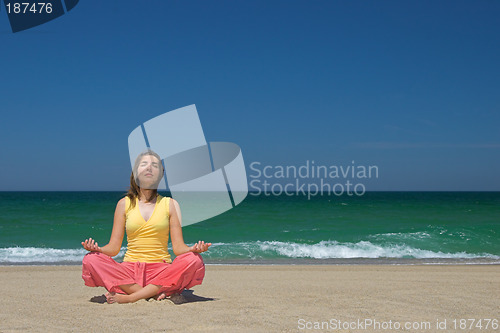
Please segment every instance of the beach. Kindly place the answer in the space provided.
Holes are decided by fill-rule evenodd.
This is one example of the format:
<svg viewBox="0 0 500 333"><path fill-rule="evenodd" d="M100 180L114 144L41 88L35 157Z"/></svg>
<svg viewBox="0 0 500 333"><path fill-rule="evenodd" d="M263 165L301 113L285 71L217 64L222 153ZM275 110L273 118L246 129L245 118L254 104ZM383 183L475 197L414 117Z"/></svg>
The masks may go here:
<svg viewBox="0 0 500 333"><path fill-rule="evenodd" d="M500 192L488 193L463 192L429 193L425 192L369 193L361 197L300 197L251 195L235 208L210 220L182 228L186 245L203 239L214 243L204 255L206 274L203 284L183 293L184 302L145 300L132 304L106 304L103 289L86 287L81 277L81 261L87 251L79 244L90 236L105 245L110 237L114 207L122 192L0 192L0 207L3 213L0 217L0 332L295 332L500 332L496 325L500 319L500 249L499 234ZM126 248L125 243L115 260L121 261Z"/></svg>
<svg viewBox="0 0 500 333"><path fill-rule="evenodd" d="M184 292L184 303L175 304L169 300L144 300L131 304L103 304L105 289L85 287L81 276L81 266L0 266L1 295L0 304L0 332L62 332L69 331L106 332L216 332L274 332L321 331L344 332L378 331L439 332L473 331L492 332L495 321L489 323L489 329L484 329L488 319L500 320L500 265L207 265L204 283ZM474 319L474 325L481 319L482 328L468 329L472 321L467 321L467 330L460 329L461 319Z"/></svg>

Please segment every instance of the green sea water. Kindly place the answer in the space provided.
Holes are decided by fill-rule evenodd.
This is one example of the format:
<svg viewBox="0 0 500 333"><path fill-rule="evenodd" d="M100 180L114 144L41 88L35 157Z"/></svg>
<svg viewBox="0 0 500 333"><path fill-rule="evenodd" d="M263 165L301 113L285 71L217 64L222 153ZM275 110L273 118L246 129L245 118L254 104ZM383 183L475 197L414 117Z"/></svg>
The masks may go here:
<svg viewBox="0 0 500 333"><path fill-rule="evenodd" d="M275 195L250 193L240 205L216 217L183 228L184 240L189 245L201 239L214 244L203 256L208 262L219 263L243 262L248 263L273 263L282 261L290 263L337 263L369 260L375 263L390 260L405 260L431 263L446 260L495 263L500 263L500 192L368 192L361 196L334 196ZM0 264L53 263L78 263L86 252L79 244L83 240L91 236L102 245L106 244L110 237L116 203L125 194L120 192L0 192ZM127 246L124 240L123 250L116 260L121 259Z"/></svg>

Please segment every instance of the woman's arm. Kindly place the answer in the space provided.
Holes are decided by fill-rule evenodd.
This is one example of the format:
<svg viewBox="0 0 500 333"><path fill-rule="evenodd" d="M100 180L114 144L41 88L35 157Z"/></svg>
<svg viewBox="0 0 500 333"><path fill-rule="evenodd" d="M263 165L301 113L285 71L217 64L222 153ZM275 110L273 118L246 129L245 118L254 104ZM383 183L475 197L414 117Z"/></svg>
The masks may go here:
<svg viewBox="0 0 500 333"><path fill-rule="evenodd" d="M192 246L190 247L185 244L183 239L181 221L181 213L179 205L176 200L170 199L169 209L170 213L170 233L173 251L176 256L189 252L193 252L200 253L207 251L208 247L212 245L211 243L205 243L204 241L200 241Z"/></svg>
<svg viewBox="0 0 500 333"><path fill-rule="evenodd" d="M114 256L118 254L121 248L121 243L122 245L125 229L125 198L122 198L117 204L115 211L114 218L112 233L108 244L102 247L99 247L97 242L91 238L85 240L81 245L87 250L93 252L100 252L105 254L109 256Z"/></svg>

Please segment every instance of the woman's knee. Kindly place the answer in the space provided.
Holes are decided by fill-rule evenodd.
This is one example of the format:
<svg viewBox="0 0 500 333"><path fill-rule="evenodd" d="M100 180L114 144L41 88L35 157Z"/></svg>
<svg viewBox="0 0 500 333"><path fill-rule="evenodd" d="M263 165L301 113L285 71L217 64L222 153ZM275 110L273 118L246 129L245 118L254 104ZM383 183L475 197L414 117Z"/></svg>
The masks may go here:
<svg viewBox="0 0 500 333"><path fill-rule="evenodd" d="M83 265L87 265L91 264L95 262L101 262L105 260L107 256L101 253L97 252L90 252L84 256L83 261L82 260Z"/></svg>
<svg viewBox="0 0 500 333"><path fill-rule="evenodd" d="M190 252L188 252L176 258L182 258L182 261L187 262L185 263L189 266L193 266L195 265L199 266L203 266L204 264L202 256L198 253Z"/></svg>
<svg viewBox="0 0 500 333"><path fill-rule="evenodd" d="M193 253L192 259L193 265L199 268L204 267L204 264L202 256L198 253Z"/></svg>

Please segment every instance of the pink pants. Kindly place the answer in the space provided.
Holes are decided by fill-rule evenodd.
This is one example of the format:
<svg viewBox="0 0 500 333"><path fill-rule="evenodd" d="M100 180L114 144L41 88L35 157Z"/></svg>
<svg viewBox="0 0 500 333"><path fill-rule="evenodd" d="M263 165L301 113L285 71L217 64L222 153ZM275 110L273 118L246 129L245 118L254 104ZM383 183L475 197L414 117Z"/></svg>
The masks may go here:
<svg viewBox="0 0 500 333"><path fill-rule="evenodd" d="M158 293L164 292L167 296L176 293L180 293L185 289L201 284L204 277L205 271L203 260L200 254L191 252L186 253L176 257L171 264L165 263L123 262L119 263L103 253L92 252L84 256L82 270L82 277L86 285L92 287L104 287L110 292L126 294L119 286L121 285L137 284L143 287L149 284L160 285L162 286Z"/></svg>

